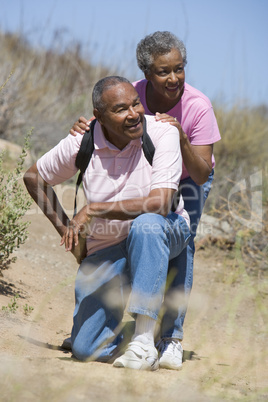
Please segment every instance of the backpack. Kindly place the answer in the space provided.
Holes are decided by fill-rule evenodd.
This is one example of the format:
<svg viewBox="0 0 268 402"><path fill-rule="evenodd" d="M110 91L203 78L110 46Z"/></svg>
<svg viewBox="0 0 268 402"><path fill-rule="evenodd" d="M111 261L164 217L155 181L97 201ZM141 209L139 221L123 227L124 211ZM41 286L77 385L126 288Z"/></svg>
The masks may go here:
<svg viewBox="0 0 268 402"><path fill-rule="evenodd" d="M95 120L91 121L89 130L84 133L80 148L76 157L75 164L80 171L76 184L76 189L74 205L74 212L73 217L77 214L77 193L82 180L83 175L89 163L91 158L94 151L94 127L96 123L97 119L93 119ZM152 165L155 149L154 145L146 129L146 119L144 118L143 130L142 141L142 148L145 156L149 164Z"/></svg>

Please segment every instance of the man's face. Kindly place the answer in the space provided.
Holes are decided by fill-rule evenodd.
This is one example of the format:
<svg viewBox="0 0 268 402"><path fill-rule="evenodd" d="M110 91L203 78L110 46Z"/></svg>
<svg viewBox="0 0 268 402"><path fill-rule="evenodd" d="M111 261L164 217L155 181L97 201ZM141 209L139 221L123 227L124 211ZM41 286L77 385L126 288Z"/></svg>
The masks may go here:
<svg viewBox="0 0 268 402"><path fill-rule="evenodd" d="M141 103L138 95L134 87L128 83L119 83L103 92L102 100L105 105L105 111L103 112L96 111L96 117L102 126L103 132L107 140L117 147L119 149L123 149L130 141L141 137L143 133L144 109Z"/></svg>

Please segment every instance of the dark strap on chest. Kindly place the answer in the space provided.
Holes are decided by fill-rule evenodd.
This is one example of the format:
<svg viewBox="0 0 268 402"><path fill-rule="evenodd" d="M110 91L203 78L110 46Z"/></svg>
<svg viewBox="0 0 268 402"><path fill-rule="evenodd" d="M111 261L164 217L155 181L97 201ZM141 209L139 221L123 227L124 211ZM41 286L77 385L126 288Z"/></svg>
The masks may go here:
<svg viewBox="0 0 268 402"><path fill-rule="evenodd" d="M76 167L80 170L77 180L76 184L76 188L74 204L74 211L73 218L77 213L77 195L79 187L82 181L83 175L89 163L91 158L94 151L94 127L96 123L97 119L94 119L90 124L89 130L88 130L84 133L82 141L75 162Z"/></svg>
<svg viewBox="0 0 268 402"><path fill-rule="evenodd" d="M145 118L144 117L143 129L142 142L142 146L144 154L149 164L152 166L155 149L154 145L148 133L147 132L147 123Z"/></svg>

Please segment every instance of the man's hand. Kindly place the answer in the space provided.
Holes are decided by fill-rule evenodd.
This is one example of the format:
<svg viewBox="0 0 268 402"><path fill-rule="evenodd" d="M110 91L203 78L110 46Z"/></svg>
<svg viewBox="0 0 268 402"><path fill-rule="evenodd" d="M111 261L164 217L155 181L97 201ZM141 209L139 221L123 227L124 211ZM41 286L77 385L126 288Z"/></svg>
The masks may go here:
<svg viewBox="0 0 268 402"><path fill-rule="evenodd" d="M87 206L86 206L81 209L73 219L68 224L62 237L60 245L66 244L65 245L65 250L68 251L72 251L74 247L78 246L79 244L79 239L82 235L85 239L87 231L87 227L91 220L91 215L90 217L87 213Z"/></svg>
<svg viewBox="0 0 268 402"><path fill-rule="evenodd" d="M76 134L78 133L82 135L87 131L89 130L89 126L91 121L95 119L94 118L93 116L90 120L87 120L85 117L81 116L78 121L75 122L72 127L70 131L70 134L74 136L78 135Z"/></svg>

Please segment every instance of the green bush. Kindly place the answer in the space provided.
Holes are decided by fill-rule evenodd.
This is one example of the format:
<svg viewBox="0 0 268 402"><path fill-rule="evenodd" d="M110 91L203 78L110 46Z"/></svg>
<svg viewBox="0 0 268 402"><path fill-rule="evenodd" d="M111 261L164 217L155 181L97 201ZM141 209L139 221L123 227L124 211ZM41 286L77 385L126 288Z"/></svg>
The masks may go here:
<svg viewBox="0 0 268 402"><path fill-rule="evenodd" d="M29 148L29 143L32 132L32 130L26 135L23 149L16 167L13 171L6 173L3 168L3 151L0 155L0 276L2 276L2 271L8 268L11 262L16 261L16 257L10 255L18 248L26 241L28 235L27 228L30 222L24 222L22 219L32 202L29 196L26 192L23 185L20 181L22 176L23 167L26 155Z"/></svg>

